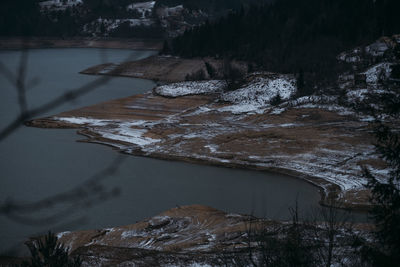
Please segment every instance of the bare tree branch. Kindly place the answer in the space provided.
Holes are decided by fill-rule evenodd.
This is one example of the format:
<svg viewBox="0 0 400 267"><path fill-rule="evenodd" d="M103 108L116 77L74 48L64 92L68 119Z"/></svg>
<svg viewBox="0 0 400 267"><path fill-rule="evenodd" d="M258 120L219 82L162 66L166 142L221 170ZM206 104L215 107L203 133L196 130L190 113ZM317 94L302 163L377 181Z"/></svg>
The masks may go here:
<svg viewBox="0 0 400 267"><path fill-rule="evenodd" d="M41 225L47 228L68 220L68 216L78 213L83 208L101 203L119 194L119 188L106 188L102 183L103 180L115 174L126 157L120 155L104 169L95 174L85 181L77 185L72 189L32 202L22 202L9 199L0 204L0 216L3 216L15 222L27 225ZM24 47L20 56L17 69L15 73L6 65L0 62L0 73L15 89L17 94L19 110L19 114L0 131L0 142L11 135L27 121L33 119L50 111L65 103L73 101L84 95L89 93L106 84L114 77L110 76L102 76L79 87L70 90L35 108L29 108L29 103L26 92L39 84L39 78L35 76L32 80L27 80L28 72L29 48ZM100 57L102 61L108 60L104 50L101 50ZM134 53L124 60L126 61L133 60ZM84 218L84 216L77 219L81 222Z"/></svg>
<svg viewBox="0 0 400 267"><path fill-rule="evenodd" d="M21 223L30 225L41 224L54 224L75 212L81 207L89 206L103 202L119 194L119 189L117 188L105 189L101 182L101 181L117 172L125 157L123 155L119 155L112 163L103 170L95 174L90 178L72 189L65 192L48 197L35 202L25 204L16 202L11 199L7 200L2 204L0 206L0 215L3 215L14 221ZM65 205L66 207L59 211L47 216L39 218L34 217L36 213L53 208L57 207L60 205Z"/></svg>
<svg viewBox="0 0 400 267"><path fill-rule="evenodd" d="M26 94L27 88L25 83L26 77L28 57L28 50L23 50L20 61L18 71L18 75L16 76L3 64L0 61L0 71L6 78L9 82L15 86L18 93L18 97L20 109L20 114L6 126L0 130L0 142L7 138L11 134L21 126L28 120L30 120L55 108L67 102L71 102L84 95L93 91L102 85L107 84L114 76L102 76L93 81L89 82L82 86L71 90L36 108L32 109L28 109ZM124 60L128 61L133 59L133 54ZM30 85L35 85L36 81L34 80L30 81ZM114 74L118 76L118 73Z"/></svg>
<svg viewBox="0 0 400 267"><path fill-rule="evenodd" d="M28 51L24 48L21 54L16 83L16 87L18 95L18 100L20 108L20 112L22 116L22 114L26 114L28 109L26 97L26 89L25 84L26 76L26 72L28 61Z"/></svg>

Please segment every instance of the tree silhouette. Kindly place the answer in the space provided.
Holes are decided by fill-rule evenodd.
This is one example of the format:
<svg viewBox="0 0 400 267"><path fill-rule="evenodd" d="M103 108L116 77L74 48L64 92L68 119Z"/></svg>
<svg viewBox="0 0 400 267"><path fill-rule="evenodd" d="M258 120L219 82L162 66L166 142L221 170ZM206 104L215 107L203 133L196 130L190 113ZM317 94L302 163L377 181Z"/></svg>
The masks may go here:
<svg viewBox="0 0 400 267"><path fill-rule="evenodd" d="M376 149L387 164L390 170L390 172L384 181L378 179L372 175L368 168L364 168L364 174L368 179L368 183L367 187L372 191L371 201L375 205L371 213L376 225L376 233L377 247L368 247L366 250L366 257L378 266L396 266L400 260L400 134L396 124L400 118L400 88L397 84L388 85L386 93L374 99L370 112L375 115L374 132L377 141L376 145Z"/></svg>
<svg viewBox="0 0 400 267"><path fill-rule="evenodd" d="M44 238L36 240L31 243L27 245L30 251L31 255L30 261L26 261L22 263L21 267L77 267L81 266L82 262L79 257L71 258L68 254L68 249L62 244L57 242L58 239L53 233L49 232Z"/></svg>

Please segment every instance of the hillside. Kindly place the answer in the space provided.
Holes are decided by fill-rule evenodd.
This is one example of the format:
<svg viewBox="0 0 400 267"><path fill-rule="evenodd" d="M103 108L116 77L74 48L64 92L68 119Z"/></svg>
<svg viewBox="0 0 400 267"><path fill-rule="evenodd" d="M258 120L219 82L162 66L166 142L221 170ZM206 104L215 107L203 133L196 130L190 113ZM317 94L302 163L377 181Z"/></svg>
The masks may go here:
<svg viewBox="0 0 400 267"><path fill-rule="evenodd" d="M5 0L0 2L0 36L31 36L62 37L75 37L79 36L92 37L153 38L176 37L185 31L208 20L214 20L232 11L238 10L242 5L248 5L253 2L258 2L253 0L238 0L234 1L218 0L199 1L181 0L159 0L155 1L135 0L117 0L113 1L101 0L50 0L46 1L40 0Z"/></svg>
<svg viewBox="0 0 400 267"><path fill-rule="evenodd" d="M208 23L190 30L171 41L167 53L188 58L209 56L219 58L232 58L251 62L261 70L276 72L298 74L304 72L305 86L312 92L318 87L325 87L336 80L336 74L345 70L349 66L336 61L337 54L356 46L367 45L383 35L391 36L400 32L400 23L398 11L400 7L400 2L396 0L307 0L303 1L291 0L279 0L262 6L245 9L240 12L232 14L213 23Z"/></svg>

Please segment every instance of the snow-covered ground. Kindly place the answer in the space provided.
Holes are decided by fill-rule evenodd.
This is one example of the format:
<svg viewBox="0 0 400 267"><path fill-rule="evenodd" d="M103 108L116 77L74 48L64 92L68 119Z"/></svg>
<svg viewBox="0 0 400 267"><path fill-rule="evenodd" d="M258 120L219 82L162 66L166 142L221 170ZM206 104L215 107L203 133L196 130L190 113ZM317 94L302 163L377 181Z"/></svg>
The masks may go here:
<svg viewBox="0 0 400 267"><path fill-rule="evenodd" d="M227 102L230 104L218 110L222 112L231 112L236 114L249 112L262 113L266 108L270 107L270 104L273 98L279 95L282 101L287 100L296 92L295 80L292 76L286 75L282 75L277 78L257 77L238 90L227 92L222 91L226 85L225 81L216 80L206 81L195 81L169 84L155 88L155 93L162 96L171 97L179 97L189 95L209 94L214 93L220 93L220 100Z"/></svg>
<svg viewBox="0 0 400 267"><path fill-rule="evenodd" d="M295 99L290 98L296 93L295 79L290 76L282 75L269 78L261 76L257 77L241 88L235 91L221 93L220 99L227 103L222 106L211 104L200 107L184 116L191 116L211 114L215 112L229 112L234 115L241 114L241 118L250 114L263 114L278 115L293 108L298 109L318 109L333 112L341 116L351 116L358 119L359 123L365 123L374 119L370 116L358 114L352 109L338 104L338 96L316 95L300 97ZM366 179L360 176L360 162L377 158L374 147L371 143L370 145L350 145L345 149L341 146L336 149L316 148L310 153L302 153L295 155L276 154L275 156L268 155L263 157L249 155L253 163L260 167L279 167L284 164L284 168L315 177L321 178L339 186L343 191L363 189L366 183ZM209 127L198 127L190 124L191 129L197 128L192 132L186 132L183 139L207 139L208 144L204 146L212 156L206 156L201 154L191 155L200 159L206 159L228 163L248 164L237 160L217 160L226 153L218 144L212 143L212 139L222 133L242 131L246 127L241 125L236 129L233 123L230 129L221 124L215 128ZM157 88L156 92L162 95L175 97L193 94L216 92L215 88L210 87L208 91L204 89L205 82L191 82L180 84L174 84ZM347 93L348 102L361 101L370 90L364 89L355 89ZM258 125L258 129L269 128L284 128L309 127L309 124L289 123ZM387 70L389 65L385 63L374 66L367 71L372 83L372 76L382 69ZM380 178L388 174L387 169L377 169L372 166L368 166L373 174ZM271 106L271 101L278 93L283 101L279 106ZM333 122L325 124L329 127L342 122ZM178 135L171 135L170 138L177 139L182 137ZM174 150L182 157L184 153L179 147L180 152ZM381 89L373 92L380 93ZM232 118L231 124L236 119Z"/></svg>
<svg viewBox="0 0 400 267"><path fill-rule="evenodd" d="M376 85L379 81L380 79L384 80L390 77L391 73L391 69L392 63L383 62L371 67L365 72L364 73L366 76L366 80L367 84L371 84Z"/></svg>
<svg viewBox="0 0 400 267"><path fill-rule="evenodd" d="M276 78L257 77L243 87L231 92L227 92L222 95L220 99L231 103L231 105L218 109L223 112L229 111L235 114L254 112L257 113L263 113L266 108L270 107L272 99L279 95L282 101L289 99L296 91L295 80L293 77L286 75L282 75Z"/></svg>
<svg viewBox="0 0 400 267"><path fill-rule="evenodd" d="M269 104L274 97L279 94L282 100L286 100L296 92L295 80L285 77L281 77L274 79L269 78L257 77L252 81L241 88L237 90L230 92L225 93L222 97L223 100L236 104L247 103L253 103L256 105L265 105Z"/></svg>
<svg viewBox="0 0 400 267"><path fill-rule="evenodd" d="M128 122L126 121L104 120L88 118L74 117L55 117L55 119L63 122L67 122L72 124L83 125L90 128L95 128L96 133L107 139L117 141L121 141L128 144L134 145L140 148L159 142L160 140L147 137L143 136L146 134L147 130L137 127L140 126L145 127L145 125L152 123L145 121L136 121ZM109 127L100 127L102 126L111 126Z"/></svg>
<svg viewBox="0 0 400 267"><path fill-rule="evenodd" d="M356 63L360 62L364 59L366 55L371 56L376 58L383 57L388 50L393 49L396 44L394 43L399 43L399 39L398 35L395 35L391 37L382 37L371 44L365 47L358 47L352 50L343 52L338 55L337 59L349 63Z"/></svg>
<svg viewBox="0 0 400 267"><path fill-rule="evenodd" d="M284 240L292 227L292 222L281 222L244 215L230 214L204 206L195 205L191 206L182 206L166 211L161 214L135 224L110 228L62 233L59 241L69 248L72 253L80 255L83 262L82 266L149 266L172 267L184 266L191 267L229 266L252 266L251 262L256 262L264 266L265 255L262 250L266 247L260 246L259 238L268 233L270 240ZM333 251L332 266L358 266L359 261L358 254L354 254L355 249L361 248L361 245L354 245L354 235L370 241L373 233L365 225L345 223L351 220L342 216L337 216L339 220L345 220L345 222L335 227L334 246ZM308 221L297 225L312 246L329 243L327 232L331 229L326 223ZM318 248L311 250L316 253L328 253ZM315 210L312 217L322 216L319 211ZM35 239L31 239L30 244L37 244Z"/></svg>
<svg viewBox="0 0 400 267"><path fill-rule="evenodd" d="M212 80L210 81L206 81L186 82L176 83L160 86L155 89L155 93L161 96L172 97L179 97L189 95L209 94L214 93L222 92L225 85L225 82L217 80Z"/></svg>
<svg viewBox="0 0 400 267"><path fill-rule="evenodd" d="M78 5L83 4L83 0L48 0L50 1L39 2L39 5L42 10L48 9L51 10L64 10L70 7Z"/></svg>
<svg viewBox="0 0 400 267"><path fill-rule="evenodd" d="M147 1L149 2L144 2L134 3L127 6L127 10L134 10L141 14L141 18L143 19L147 17L147 15L148 15L152 14L156 1Z"/></svg>
<svg viewBox="0 0 400 267"><path fill-rule="evenodd" d="M100 25L104 25L106 33L107 32L111 32L117 28L124 23L128 23L130 27L141 26L150 26L155 24L155 20L147 18L139 19L106 19L98 18L98 19L91 23L84 26L84 28L93 27L98 27L97 31L100 31Z"/></svg>
<svg viewBox="0 0 400 267"><path fill-rule="evenodd" d="M100 17L100 18L97 19L83 26L83 32L88 33L94 34L95 35L99 34L106 35L114 31L123 24L127 24L130 27L137 27L141 26L148 27L152 26L156 24L155 20L151 18L141 18L135 19L137 18L121 19L104 19Z"/></svg>
<svg viewBox="0 0 400 267"><path fill-rule="evenodd" d="M114 123L111 121L96 119L83 117L64 117L66 118L60 117L55 117L54 119L65 122L67 122L72 124L94 126L103 126Z"/></svg>
<svg viewBox="0 0 400 267"><path fill-rule="evenodd" d="M54 118L57 120L85 126L102 139L96 141L113 145L129 153L135 153L139 147L141 154L162 156L167 158L188 159L207 161L226 165L254 167L261 169L287 170L307 177L320 186L328 193L332 184L339 186L344 194L365 189L366 180L361 174L361 166L368 166L371 172L379 178L385 177L388 173L375 151L369 131L368 124L373 118L362 114L358 114L351 108L339 104L339 96L325 95L316 95L294 98L296 91L294 76L260 73L247 77L248 83L235 91L224 91L225 81L212 80L208 81L184 82L159 86L154 89L156 95L137 97L125 106L132 115L143 119L135 121L124 119L107 120L73 117ZM356 88L347 92L347 102L362 101L371 88ZM270 101L279 94L282 102L273 106ZM215 99L208 96L192 98L186 96L215 94ZM380 93L380 89L374 89L376 93ZM325 182L315 182L314 178ZM186 103L184 108L178 105ZM167 100L162 97L175 98ZM151 116L143 114L144 110Z"/></svg>
<svg viewBox="0 0 400 267"><path fill-rule="evenodd" d="M269 110L269 114L279 115L283 112L291 108L304 109L306 108L309 109L313 108L331 111L338 113L340 115L357 115L351 108L342 106L337 104L338 100L338 96L314 95L309 96L305 96L294 99L284 102L278 106L273 108Z"/></svg>

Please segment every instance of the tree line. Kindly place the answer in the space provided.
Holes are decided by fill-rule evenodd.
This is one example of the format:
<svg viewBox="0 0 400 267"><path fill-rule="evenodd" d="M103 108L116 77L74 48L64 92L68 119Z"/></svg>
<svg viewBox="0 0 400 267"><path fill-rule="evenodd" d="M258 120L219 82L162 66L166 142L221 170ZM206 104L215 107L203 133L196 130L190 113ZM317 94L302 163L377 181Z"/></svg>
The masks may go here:
<svg viewBox="0 0 400 267"><path fill-rule="evenodd" d="M187 31L182 35L169 42L168 52L185 57L200 57L211 56L219 58L226 57L254 62L260 68L271 71L287 73L296 73L303 72L308 76L312 74L312 78L329 77L343 67L338 65L336 57L340 52L371 42L383 35L391 35L400 32L400 21L397 16L400 9L400 1L396 0L278 0L247 8L243 7L237 12L233 12L216 22L208 22L203 25Z"/></svg>
<svg viewBox="0 0 400 267"><path fill-rule="evenodd" d="M127 10L127 5L138 2L143 2L146 0L84 0L82 5L69 7L65 10L40 10L39 3L45 0L2 0L0 3L0 36L39 36L62 37L72 37L84 35L82 31L83 26L99 18L110 19L139 18L141 15L133 10ZM163 6L173 6L182 5L189 10L201 10L209 14L210 18L217 18L225 14L229 11L239 11L242 5L247 6L251 4L267 1L269 0L157 0L155 8ZM136 29L131 29L125 25L119 31L114 33L115 37L161 37L164 35L159 26L151 28L141 27L136 27Z"/></svg>
<svg viewBox="0 0 400 267"><path fill-rule="evenodd" d="M67 37L75 37L85 35L82 31L84 25L93 21L100 17L104 19L127 18L134 18L138 16L134 11L130 11L125 8L130 4L136 2L142 2L139 0L84 0L82 5L68 7L64 10L40 10L40 4L41 0L2 0L0 3L0 36L22 36ZM127 35L124 31L124 35L119 37L137 37L137 32L132 31Z"/></svg>

